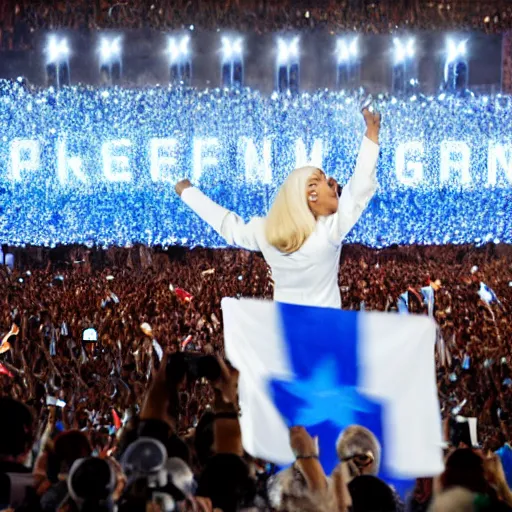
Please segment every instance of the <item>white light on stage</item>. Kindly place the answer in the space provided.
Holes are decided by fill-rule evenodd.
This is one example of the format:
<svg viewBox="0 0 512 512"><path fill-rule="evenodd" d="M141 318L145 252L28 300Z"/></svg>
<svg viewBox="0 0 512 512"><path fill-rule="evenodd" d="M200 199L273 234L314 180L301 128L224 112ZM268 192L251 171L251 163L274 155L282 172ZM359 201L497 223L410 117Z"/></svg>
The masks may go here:
<svg viewBox="0 0 512 512"><path fill-rule="evenodd" d="M189 44L190 38L187 34L179 38L172 37L169 39L168 52L171 64L175 64L187 61L190 55Z"/></svg>
<svg viewBox="0 0 512 512"><path fill-rule="evenodd" d="M243 41L242 37L233 37L223 36L221 40L222 47L221 48L221 85L224 87L243 86Z"/></svg>
<svg viewBox="0 0 512 512"><path fill-rule="evenodd" d="M71 52L66 38L51 34L48 39L47 45L45 49L46 57L46 63L47 85L50 86L57 87L69 85L70 81L70 72L69 59Z"/></svg>
<svg viewBox="0 0 512 512"><path fill-rule="evenodd" d="M238 60L242 58L243 52L243 41L241 37L235 38L233 39L226 36L221 38L222 45L221 52L222 50L223 61L227 61Z"/></svg>
<svg viewBox="0 0 512 512"><path fill-rule="evenodd" d="M401 39L397 37L393 39L393 63L392 90L394 94L402 94L413 93L417 85L417 63L414 58L416 53L415 43L415 39L411 37Z"/></svg>
<svg viewBox="0 0 512 512"><path fill-rule="evenodd" d="M171 83L179 84L188 86L191 82L191 62L190 37L187 33L183 35L169 38L167 54L168 53L170 68L170 79Z"/></svg>
<svg viewBox="0 0 512 512"><path fill-rule="evenodd" d="M358 38L354 37L351 41L343 38L337 39L336 49L336 53L338 64L342 63L346 63L352 61L356 59L358 55Z"/></svg>
<svg viewBox="0 0 512 512"><path fill-rule="evenodd" d="M59 38L55 35L51 35L48 40L48 43L46 48L47 60L47 64L55 64L57 65L67 60L70 55L70 51L67 40L66 38Z"/></svg>
<svg viewBox="0 0 512 512"><path fill-rule="evenodd" d="M122 50L122 38L119 36L113 39L105 37L101 38L99 49L100 59L102 64L109 64L120 59Z"/></svg>
<svg viewBox="0 0 512 512"><path fill-rule="evenodd" d="M447 45L447 63L450 63L454 61L459 58L465 58L467 53L467 40L463 40L456 43L453 39L449 39Z"/></svg>
<svg viewBox="0 0 512 512"><path fill-rule="evenodd" d="M278 65L289 65L297 62L299 57L299 37L297 36L290 40L286 40L280 37L277 42L277 54Z"/></svg>
<svg viewBox="0 0 512 512"><path fill-rule="evenodd" d="M360 79L359 53L358 42L358 37L356 36L351 38L340 38L337 40L335 54L337 62L337 84L338 88L343 90L348 89L353 89L358 86Z"/></svg>
<svg viewBox="0 0 512 512"><path fill-rule="evenodd" d="M403 63L406 59L412 59L415 55L415 42L413 38L411 38L406 41L401 40L398 38L394 38L393 42L394 46L394 50L395 64L399 64Z"/></svg>
<svg viewBox="0 0 512 512"><path fill-rule="evenodd" d="M279 92L297 93L299 89L299 78L300 70L299 59L300 55L299 48L299 36L290 39L278 38L277 42L276 79L277 88Z"/></svg>
<svg viewBox="0 0 512 512"><path fill-rule="evenodd" d="M451 92L463 93L468 92L468 74L469 72L467 56L467 39L458 41L450 37L447 42L446 53L446 60L444 70L444 88Z"/></svg>

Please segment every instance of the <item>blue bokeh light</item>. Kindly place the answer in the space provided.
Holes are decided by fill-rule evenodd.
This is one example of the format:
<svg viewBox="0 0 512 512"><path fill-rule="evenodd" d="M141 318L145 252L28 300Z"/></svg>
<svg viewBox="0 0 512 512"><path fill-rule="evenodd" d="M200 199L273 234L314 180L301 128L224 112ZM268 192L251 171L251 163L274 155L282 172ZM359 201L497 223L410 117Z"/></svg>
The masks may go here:
<svg viewBox="0 0 512 512"><path fill-rule="evenodd" d="M251 90L136 89L73 87L30 92L17 83L0 80L0 242L16 245L30 244L52 246L63 242L121 246L139 242L153 245L224 246L223 241L184 206L174 193L174 182L188 176L212 198L246 218L265 214L279 185L295 166L311 160L343 183L351 176L364 129L359 95L328 91L292 96L276 94L268 97ZM512 109L509 96L460 99L446 94L443 98L419 97L414 102L382 96L377 104L382 113L381 152L378 171L379 191L347 240L377 247L409 243L433 244L499 241L512 243Z"/></svg>

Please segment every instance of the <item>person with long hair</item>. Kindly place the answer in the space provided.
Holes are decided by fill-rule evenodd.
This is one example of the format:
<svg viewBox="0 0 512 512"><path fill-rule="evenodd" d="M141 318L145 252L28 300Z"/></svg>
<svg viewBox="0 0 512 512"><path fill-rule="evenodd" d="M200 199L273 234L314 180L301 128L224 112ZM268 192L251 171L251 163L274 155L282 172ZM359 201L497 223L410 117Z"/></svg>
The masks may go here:
<svg viewBox="0 0 512 512"><path fill-rule="evenodd" d="M342 307L338 278L339 263L343 239L355 225L377 189L376 168L379 151L380 114L363 109L366 128L353 175L344 187L340 187L334 178L328 178L322 170L311 166L297 168L286 178L265 218L252 218L248 223L232 212L215 203L187 180L178 181L175 188L182 200L231 245L262 253L271 270L274 283L274 300L283 303L338 308Z"/></svg>

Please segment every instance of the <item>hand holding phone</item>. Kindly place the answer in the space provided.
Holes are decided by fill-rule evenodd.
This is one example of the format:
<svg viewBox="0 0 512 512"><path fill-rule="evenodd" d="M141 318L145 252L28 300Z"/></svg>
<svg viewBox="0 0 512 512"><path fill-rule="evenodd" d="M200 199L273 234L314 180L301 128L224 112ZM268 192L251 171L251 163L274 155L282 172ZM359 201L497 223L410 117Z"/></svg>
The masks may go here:
<svg viewBox="0 0 512 512"><path fill-rule="evenodd" d="M46 405L56 407L63 408L66 406L66 402L63 401L52 396L47 396L46 401Z"/></svg>

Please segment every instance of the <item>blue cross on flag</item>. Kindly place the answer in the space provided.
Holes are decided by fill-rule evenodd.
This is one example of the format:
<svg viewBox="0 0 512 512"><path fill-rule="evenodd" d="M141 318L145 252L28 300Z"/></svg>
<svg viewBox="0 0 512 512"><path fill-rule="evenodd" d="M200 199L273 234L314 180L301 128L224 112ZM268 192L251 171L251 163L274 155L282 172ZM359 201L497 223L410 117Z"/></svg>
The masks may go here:
<svg viewBox="0 0 512 512"><path fill-rule="evenodd" d="M442 471L442 432L435 374L434 350L436 337L436 324L432 319L424 316L352 311L290 305L251 299L224 299L222 303L227 358L240 372L239 392L242 411L241 425L244 447L251 455L282 465L290 464L295 459L289 444L289 426L300 425L305 426L312 436L319 436L320 458L326 473L330 473L337 463L336 440L343 429L356 423L370 429L382 444L381 477L389 481L436 475Z"/></svg>

